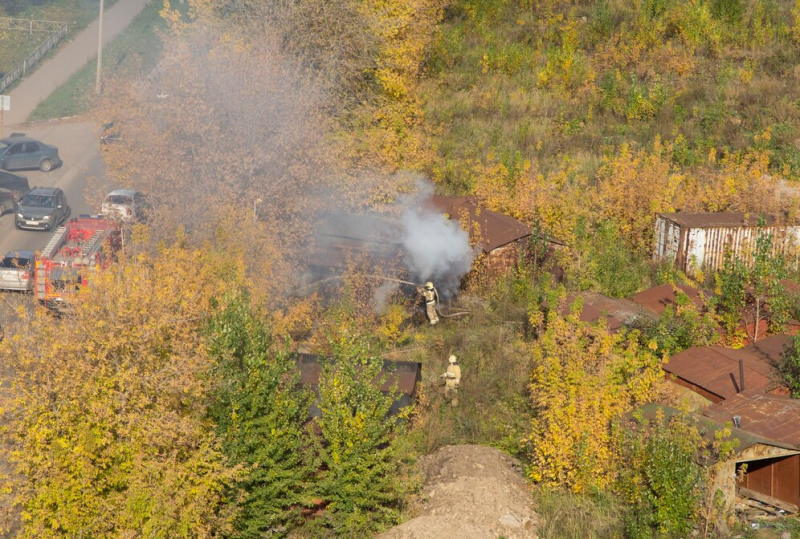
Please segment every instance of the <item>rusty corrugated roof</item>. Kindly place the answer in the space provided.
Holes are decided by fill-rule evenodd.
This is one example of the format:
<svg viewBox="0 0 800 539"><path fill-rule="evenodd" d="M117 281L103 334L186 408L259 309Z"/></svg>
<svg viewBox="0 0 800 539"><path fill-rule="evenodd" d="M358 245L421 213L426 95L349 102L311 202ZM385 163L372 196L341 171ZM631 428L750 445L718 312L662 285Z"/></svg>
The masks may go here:
<svg viewBox="0 0 800 539"><path fill-rule="evenodd" d="M309 264L322 267L345 268L349 262L360 257L367 257L372 263L399 260L403 251L402 245L396 241L401 235L402 226L397 220L374 216L338 213L331 212L322 216L320 225L314 239L314 245L306 257Z"/></svg>
<svg viewBox="0 0 800 539"><path fill-rule="evenodd" d="M658 215L675 223L681 226L693 228L741 227L757 227L763 217L766 226L771 226L777 223L778 219L775 215L737 212L706 212L694 213L678 212L676 213L660 213Z"/></svg>
<svg viewBox="0 0 800 539"><path fill-rule="evenodd" d="M800 295L800 284L795 283L788 279L782 279L780 282L785 288L788 293L792 295Z"/></svg>
<svg viewBox="0 0 800 539"><path fill-rule="evenodd" d="M772 366L777 366L785 347L791 343L792 337L788 335L775 335L761 340L757 342L741 348L742 351L752 354Z"/></svg>
<svg viewBox="0 0 800 539"><path fill-rule="evenodd" d="M607 326L610 331L616 331L624 325L623 321L616 318L606 312L604 312L588 303L584 300L581 311L578 317L580 321L592 324L596 323L605 318ZM566 297L566 302L559 312L560 316L565 316L569 315L572 306L576 298L575 294Z"/></svg>
<svg viewBox="0 0 800 539"><path fill-rule="evenodd" d="M800 446L800 400L787 397L765 394L755 391L747 390L719 403L710 406L702 413L706 416L720 422L732 421L733 415L741 417L740 425L741 429L760 436L796 446Z"/></svg>
<svg viewBox="0 0 800 539"><path fill-rule="evenodd" d="M613 332L619 329L629 322L641 316L652 317L652 313L642 309L642 307L629 300L609 297L595 292L585 291L576 295L571 295L566 298L566 303L559 313L565 317L570 311L570 307L579 295L583 300L583 304L579 319L584 322L595 323L605 318L609 330Z"/></svg>
<svg viewBox="0 0 800 539"><path fill-rule="evenodd" d="M687 414L677 409L663 405L653 403L647 404L636 410L625 415L631 422L636 416L649 421L655 420L660 412L666 420L675 416L683 416L694 424L704 439L709 442L716 442L716 432L725 428L724 423L731 420L719 421L710 417L705 417L695 414ZM796 452L798 447L794 444L770 438L744 428L730 428L730 436L723 440L737 439L740 443L733 451L739 453L752 446L758 444L768 445Z"/></svg>
<svg viewBox="0 0 800 539"><path fill-rule="evenodd" d="M489 210L481 207L476 197L452 197L435 195L430 198L430 204L435 208L447 214L451 220L465 220L471 237L475 234L475 222L480 230L480 242L482 250L487 253L517 240L531 236L531 229L513 217Z"/></svg>
<svg viewBox="0 0 800 539"><path fill-rule="evenodd" d="M416 362L383 360L383 368L379 376L385 379L380 390L387 392L396 384L400 391L409 396L414 395L417 381L421 379L422 364ZM300 373L301 383L313 386L318 385L322 370L321 355L297 354L296 363Z"/></svg>
<svg viewBox="0 0 800 539"><path fill-rule="evenodd" d="M704 308L703 300L700 296L700 291L687 285L681 284L674 285L667 283L640 292L633 296L632 301L660 316L663 313L667 306L676 304L676 296L675 287L684 292L695 305L699 308Z"/></svg>
<svg viewBox="0 0 800 539"><path fill-rule="evenodd" d="M774 375L774 368L763 359L742 349L735 350L717 346L691 347L671 357L662 367L667 372L724 399L734 396L740 391L739 367L738 360L743 359L744 375L744 385L746 389L765 392L770 388L770 378Z"/></svg>
<svg viewBox="0 0 800 539"><path fill-rule="evenodd" d="M595 292L587 291L579 293L584 299L585 303L594 307L624 322L628 322L640 317L654 318L652 313L633 301L626 299L609 297Z"/></svg>

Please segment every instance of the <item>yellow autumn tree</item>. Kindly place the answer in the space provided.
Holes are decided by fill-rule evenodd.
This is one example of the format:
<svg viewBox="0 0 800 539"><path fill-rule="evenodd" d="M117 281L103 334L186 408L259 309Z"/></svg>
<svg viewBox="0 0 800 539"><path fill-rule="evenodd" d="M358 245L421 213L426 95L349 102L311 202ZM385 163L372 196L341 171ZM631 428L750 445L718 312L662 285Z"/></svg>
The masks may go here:
<svg viewBox="0 0 800 539"><path fill-rule="evenodd" d="M207 417L209 360L200 331L216 300L243 278L242 264L229 258L213 260L216 255L177 246L161 248L157 254L126 259L102 273L71 300L69 314L56 318L39 308L31 315L21 312L22 319L0 346L0 361L14 374L0 398L0 408L5 411L1 452L11 471L3 477L2 505L20 507L22 517L20 537L131 537L141 535L160 538L213 537L227 530L232 516L223 503L225 488L237 471L226 467Z"/></svg>
<svg viewBox="0 0 800 539"><path fill-rule="evenodd" d="M672 172L668 158L664 158L664 148L657 139L651 151L633 151L628 145L623 145L615 156L605 157L597 175L596 202L603 217L613 219L620 233L635 250L645 252L651 244L654 222L654 215L659 212L670 212L682 206L684 176Z"/></svg>
<svg viewBox="0 0 800 539"><path fill-rule="evenodd" d="M476 165L475 174L477 178L475 192L490 209L510 215L529 225L537 224L550 234L569 243L574 239L574 232L580 220L590 218L593 209L587 179L576 170L574 164L568 159L564 159L557 169L548 174L541 173L535 162L525 161L518 170L511 170L504 164L496 161L493 155L489 155L486 164Z"/></svg>
<svg viewBox="0 0 800 539"><path fill-rule="evenodd" d="M535 412L529 436L525 440L531 462L529 477L538 484L567 487L576 492L585 492L594 488L605 489L611 485L620 464L615 451L611 427L614 420L640 404L653 401L657 394L662 376L659 358L650 350L640 348L636 334L610 334L604 326L581 323L575 313L564 317L551 310L544 335L533 345L534 368L530 385L531 397Z"/></svg>

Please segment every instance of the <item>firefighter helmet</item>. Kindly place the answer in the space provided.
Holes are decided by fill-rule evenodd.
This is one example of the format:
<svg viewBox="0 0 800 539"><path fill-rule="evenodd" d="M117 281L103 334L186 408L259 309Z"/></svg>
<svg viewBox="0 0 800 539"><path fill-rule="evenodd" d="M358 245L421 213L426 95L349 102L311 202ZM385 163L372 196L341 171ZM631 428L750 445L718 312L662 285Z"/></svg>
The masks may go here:
<svg viewBox="0 0 800 539"><path fill-rule="evenodd" d="M434 287L432 282L429 281L425 283L425 288L429 290L433 290Z"/></svg>
<svg viewBox="0 0 800 539"><path fill-rule="evenodd" d="M457 358L456 356L451 354L449 357L449 361L452 365L453 364L457 362Z"/></svg>

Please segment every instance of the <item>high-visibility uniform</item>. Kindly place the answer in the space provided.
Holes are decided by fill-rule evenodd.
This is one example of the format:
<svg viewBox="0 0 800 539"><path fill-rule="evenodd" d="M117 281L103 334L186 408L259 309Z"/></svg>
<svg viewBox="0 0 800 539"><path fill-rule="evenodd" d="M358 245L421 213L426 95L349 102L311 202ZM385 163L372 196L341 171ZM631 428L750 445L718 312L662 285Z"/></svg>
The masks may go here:
<svg viewBox="0 0 800 539"><path fill-rule="evenodd" d="M429 321L431 325L435 325L439 322L439 318L436 310L437 294L435 289L429 289L425 288L423 291L423 295L425 300L426 308L426 314Z"/></svg>
<svg viewBox="0 0 800 539"><path fill-rule="evenodd" d="M443 376L445 379L445 399L450 401L451 405L455 407L458 406L458 389L460 385L461 373L460 366L456 363L449 364L447 369Z"/></svg>

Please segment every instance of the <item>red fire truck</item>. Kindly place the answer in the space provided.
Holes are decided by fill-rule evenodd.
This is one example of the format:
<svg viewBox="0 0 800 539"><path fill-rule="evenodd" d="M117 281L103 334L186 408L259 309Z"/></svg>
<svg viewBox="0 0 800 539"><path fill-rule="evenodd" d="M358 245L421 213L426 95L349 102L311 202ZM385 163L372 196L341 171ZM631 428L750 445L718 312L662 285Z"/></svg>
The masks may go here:
<svg viewBox="0 0 800 539"><path fill-rule="evenodd" d="M91 280L92 275L105 268L110 264L114 253L120 248L122 239L120 227L116 221L96 216L82 215L70 220L56 230L44 248L39 252L36 260L34 273L36 298L47 307L58 310L66 305L68 297Z"/></svg>

